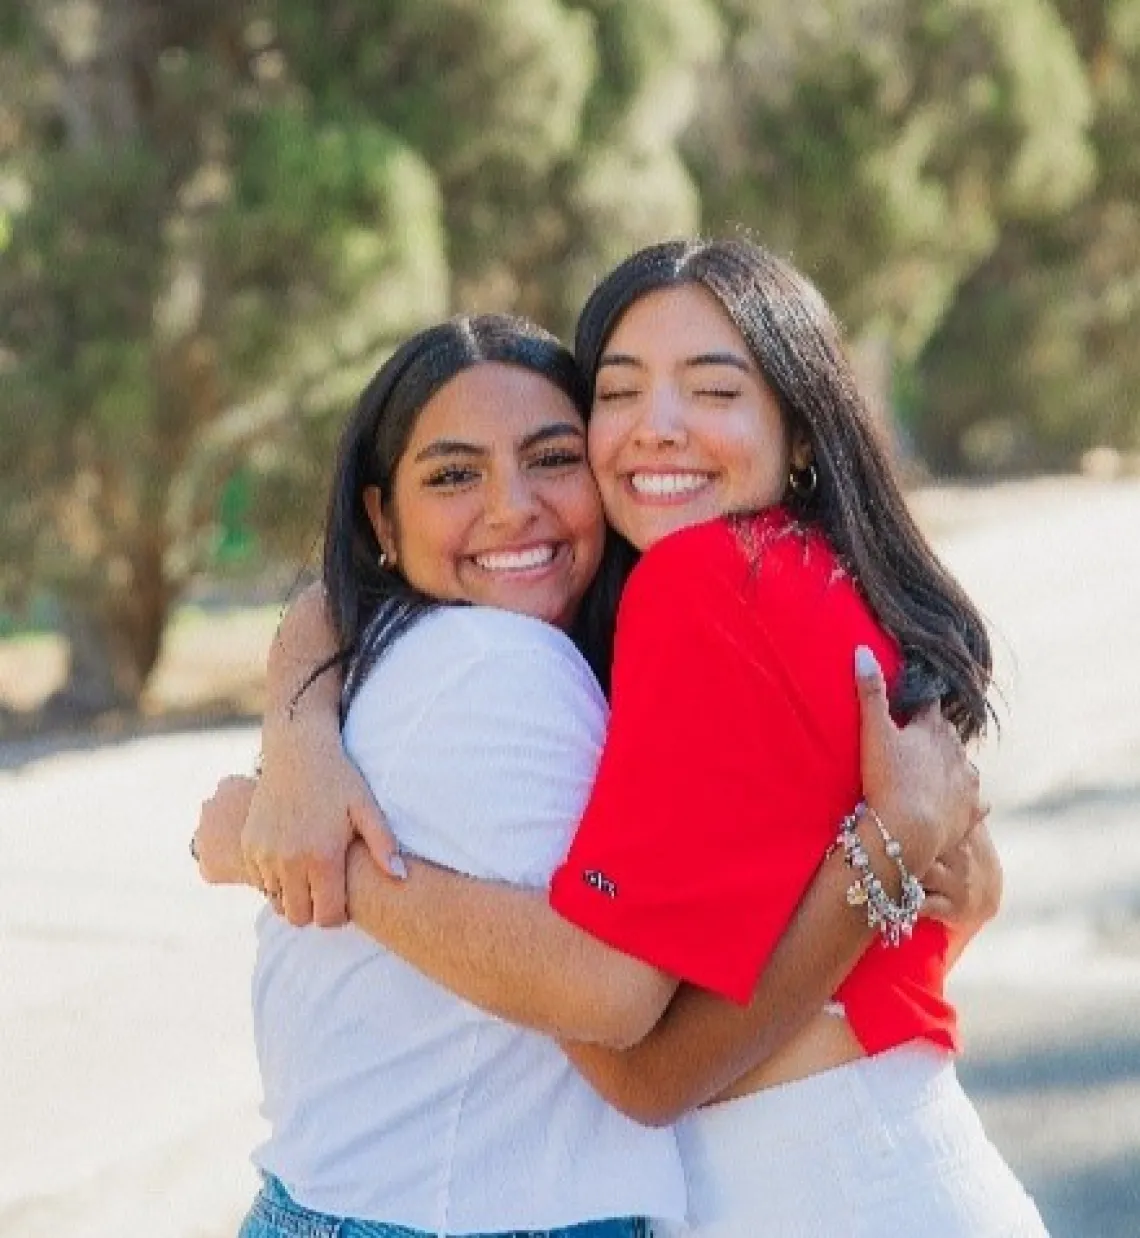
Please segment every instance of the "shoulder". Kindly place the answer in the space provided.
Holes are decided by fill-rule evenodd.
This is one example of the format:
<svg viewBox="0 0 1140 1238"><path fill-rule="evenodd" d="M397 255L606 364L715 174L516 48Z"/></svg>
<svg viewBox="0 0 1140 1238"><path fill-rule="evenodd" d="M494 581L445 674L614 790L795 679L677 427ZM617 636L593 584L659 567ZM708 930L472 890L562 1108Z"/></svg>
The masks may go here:
<svg viewBox="0 0 1140 1238"><path fill-rule="evenodd" d="M747 560L728 520L719 519L679 530L658 541L643 554L630 575L622 595L619 613L619 628L636 624L670 622L698 615L740 593L747 576Z"/></svg>
<svg viewBox="0 0 1140 1238"><path fill-rule="evenodd" d="M676 531L653 545L642 557L631 574L622 601L623 619L659 614L665 610L681 615L702 615L714 610L725 620L736 606L748 609L763 601L812 592L842 575L830 545L820 532L800 526L783 508L772 508L756 514L724 517Z"/></svg>
<svg viewBox="0 0 1140 1238"><path fill-rule="evenodd" d="M631 573L627 587L642 590L674 584L680 579L691 577L717 577L727 569L737 568L745 562L741 547L729 519L720 518L681 529L659 540L643 554Z"/></svg>
<svg viewBox="0 0 1140 1238"><path fill-rule="evenodd" d="M429 712L470 710L477 718L511 709L528 714L560 704L580 710L605 712L604 697L587 663L566 633L537 619L488 607L446 606L425 616L404 633L368 676L353 704L352 713L390 712L406 701L404 712L422 718Z"/></svg>

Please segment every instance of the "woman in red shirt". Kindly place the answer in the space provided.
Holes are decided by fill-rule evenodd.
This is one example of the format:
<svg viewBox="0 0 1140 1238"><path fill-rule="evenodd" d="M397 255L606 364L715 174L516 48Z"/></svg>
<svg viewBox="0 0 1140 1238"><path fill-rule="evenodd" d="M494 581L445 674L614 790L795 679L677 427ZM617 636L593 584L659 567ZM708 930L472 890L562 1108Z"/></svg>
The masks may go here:
<svg viewBox="0 0 1140 1238"><path fill-rule="evenodd" d="M644 1120L661 1121L715 1098L681 1125L694 1221L702 1235L922 1232L944 1236L1042 1234L1037 1213L984 1135L952 1072L957 1029L941 985L956 948L944 926L927 919L897 948L881 935L842 981L884 904L865 878L868 824L851 816L860 797L858 706L849 668L856 649L873 650L888 673L902 715L935 701L965 740L985 724L990 648L977 612L932 554L910 518L854 383L834 322L814 289L789 266L757 247L737 241L654 246L626 261L595 290L578 324L578 358L594 382L589 454L611 524L642 555L623 593L613 663L611 727L593 795L571 850L546 901L409 862L406 882L387 882L356 843L349 862L349 907L354 922L447 986L498 1014L576 1041L614 1041L626 1051L578 1042L566 1051L609 1100ZM801 966L829 1008L771 1022L781 1031L758 1049L756 1010L790 989ZM708 992L747 1006L739 1017L709 1004ZM844 819L841 854L826 861ZM772 951L783 936L789 964Z"/></svg>

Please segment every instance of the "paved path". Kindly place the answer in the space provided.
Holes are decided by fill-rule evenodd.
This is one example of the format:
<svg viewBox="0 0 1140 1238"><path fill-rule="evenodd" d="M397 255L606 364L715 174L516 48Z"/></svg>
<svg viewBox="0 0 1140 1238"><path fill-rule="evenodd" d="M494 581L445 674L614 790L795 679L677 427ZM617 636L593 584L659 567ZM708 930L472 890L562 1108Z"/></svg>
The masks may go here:
<svg viewBox="0 0 1140 1238"><path fill-rule="evenodd" d="M246 994L253 904L243 893L200 889L185 848L198 803L223 771L250 766L256 740L250 728L70 748L30 745L0 749L0 1233L6 1238L220 1238L232 1234L255 1185L246 1157L260 1130ZM1037 1195L1056 1238L1132 1238L1140 1232L1140 640L1140 486L1042 483L985 492L927 492L919 506L941 549L1004 635L1003 670L1011 703L1002 742L983 762L1007 872L1006 910L965 958L954 983L971 1039L963 1074L995 1138Z"/></svg>

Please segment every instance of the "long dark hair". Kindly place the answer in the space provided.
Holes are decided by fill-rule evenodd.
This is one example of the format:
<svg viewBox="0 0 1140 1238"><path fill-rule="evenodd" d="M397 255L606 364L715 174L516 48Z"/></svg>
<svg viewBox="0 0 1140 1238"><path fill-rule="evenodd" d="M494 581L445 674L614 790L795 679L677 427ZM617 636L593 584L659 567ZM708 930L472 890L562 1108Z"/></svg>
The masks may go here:
<svg viewBox="0 0 1140 1238"><path fill-rule="evenodd" d="M551 334L524 319L501 315L461 316L424 330L406 341L380 368L364 390L342 432L326 520L322 573L328 611L338 642L338 652L312 675L339 664L345 672L342 715L365 677L392 644L418 620L445 603L411 586L396 568L381 564L381 549L364 504L364 491L375 484L385 505L391 502L395 475L421 411L434 394L463 370L485 362L507 363L536 373L566 395L585 418L590 407L583 378L571 353ZM614 554L609 547L597 582L588 590L571 635L601 680L607 683L616 605Z"/></svg>
<svg viewBox="0 0 1140 1238"><path fill-rule="evenodd" d="M688 284L700 285L715 297L743 336L768 386L777 396L790 441L801 435L810 442L819 481L807 498L788 490L782 501L799 521L819 527L857 583L874 613L903 649L904 671L894 702L906 713L931 700L937 700L964 740L983 732L990 714L987 698L992 669L990 641L980 613L938 559L914 522L843 347L841 329L816 288L790 264L761 247L744 239L674 241L647 247L623 262L596 287L579 317L575 349L582 371L589 377L591 401L599 359L619 319L634 302L653 291Z"/></svg>

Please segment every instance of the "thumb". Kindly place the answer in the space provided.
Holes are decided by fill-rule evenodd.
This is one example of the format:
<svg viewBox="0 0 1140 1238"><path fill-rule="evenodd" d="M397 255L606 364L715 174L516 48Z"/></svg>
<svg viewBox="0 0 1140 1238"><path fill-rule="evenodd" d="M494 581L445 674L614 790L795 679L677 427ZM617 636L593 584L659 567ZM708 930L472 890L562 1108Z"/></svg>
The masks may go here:
<svg viewBox="0 0 1140 1238"><path fill-rule="evenodd" d="M864 733L871 726L880 727L886 724L894 726L891 718L886 685L881 667L873 651L865 645L859 645L855 651L855 671Z"/></svg>
<svg viewBox="0 0 1140 1238"><path fill-rule="evenodd" d="M384 815L371 796L356 801L350 809L350 819L355 832L365 844L374 862L384 871L399 881L407 878L407 867L399 851L399 845L389 829Z"/></svg>
<svg viewBox="0 0 1140 1238"><path fill-rule="evenodd" d="M860 750L864 794L869 797L874 794L879 785L879 778L890 765L889 755L896 730L890 711L886 685L882 670L873 652L867 646L859 645L855 652L855 668L860 714Z"/></svg>

